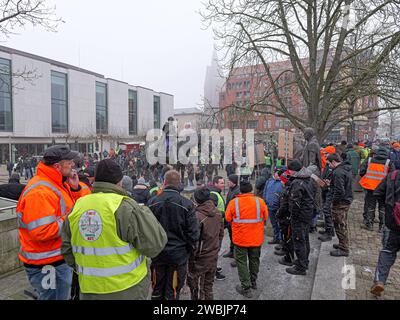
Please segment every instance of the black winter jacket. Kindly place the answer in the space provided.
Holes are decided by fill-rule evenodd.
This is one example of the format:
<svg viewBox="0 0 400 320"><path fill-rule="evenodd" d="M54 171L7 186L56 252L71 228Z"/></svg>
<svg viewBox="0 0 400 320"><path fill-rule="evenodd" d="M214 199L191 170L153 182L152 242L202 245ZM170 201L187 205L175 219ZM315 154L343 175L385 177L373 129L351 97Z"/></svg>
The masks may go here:
<svg viewBox="0 0 400 320"><path fill-rule="evenodd" d="M288 200L289 211L291 215L291 219L311 224L312 219L314 211L316 207L316 203L315 201L317 190L316 186L311 177L312 173L309 169L303 168L298 172L293 175L290 189L289 194L289 202Z"/></svg>
<svg viewBox="0 0 400 320"><path fill-rule="evenodd" d="M265 176L261 176L259 177L258 177L255 183L255 190L254 194L257 196L261 197L263 196L263 192L265 185L268 180L269 179Z"/></svg>
<svg viewBox="0 0 400 320"><path fill-rule="evenodd" d="M391 178L392 174L389 174L386 179L383 180L374 192L373 195L385 201L385 224L390 230L400 234L400 227L397 225L393 216L393 210L395 203L400 201L400 172L398 171L395 177L395 181L392 181Z"/></svg>
<svg viewBox="0 0 400 320"><path fill-rule="evenodd" d="M151 197L150 194L149 190L146 188L137 188L137 187L133 189L131 193L131 197L139 204L147 205L148 202Z"/></svg>
<svg viewBox="0 0 400 320"><path fill-rule="evenodd" d="M182 196L177 188L171 187L166 187L161 194L150 199L148 203L148 206L163 227L166 232L168 237L168 241L163 251L157 257L152 260L153 263L158 264L181 265L186 263L194 248L199 238L199 225L196 216L193 202Z"/></svg>
<svg viewBox="0 0 400 320"><path fill-rule="evenodd" d="M276 215L278 222L280 226L286 226L290 225L290 221L289 202L289 194L291 186L292 181L293 183L293 178L291 177L290 176L288 181L285 185L281 194L280 195L279 204L279 208Z"/></svg>
<svg viewBox="0 0 400 320"><path fill-rule="evenodd" d="M226 199L226 207L228 206L229 202L235 198L236 196L240 194L240 189L239 185L238 185L233 188L234 189L229 189Z"/></svg>
<svg viewBox="0 0 400 320"><path fill-rule="evenodd" d="M349 205L353 202L352 179L352 165L350 161L346 160L333 170L331 182L330 186L330 190L332 194L332 204L345 204Z"/></svg>
<svg viewBox="0 0 400 320"><path fill-rule="evenodd" d="M26 186L25 184L13 183L10 183L6 184L0 185L0 197L18 201L21 194Z"/></svg>

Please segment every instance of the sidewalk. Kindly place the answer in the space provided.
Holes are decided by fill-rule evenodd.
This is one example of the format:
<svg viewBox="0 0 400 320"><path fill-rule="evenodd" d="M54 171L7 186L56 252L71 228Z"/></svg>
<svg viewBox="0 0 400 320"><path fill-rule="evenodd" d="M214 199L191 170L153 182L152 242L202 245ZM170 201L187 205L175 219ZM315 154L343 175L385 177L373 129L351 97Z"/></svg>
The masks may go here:
<svg viewBox="0 0 400 320"><path fill-rule="evenodd" d="M346 290L346 300L377 300L370 292L373 282L375 270L382 245L381 236L378 232L378 226L376 223L372 232L360 228L363 220L362 214L364 203L364 193L354 193L355 199L350 210L348 219L349 223L349 232L351 252L350 259L346 259L349 265L354 265L356 272L356 290ZM396 300L400 299L400 259L398 258L391 269L386 287L383 296L378 299L389 300ZM378 219L378 214L376 211L376 219Z"/></svg>

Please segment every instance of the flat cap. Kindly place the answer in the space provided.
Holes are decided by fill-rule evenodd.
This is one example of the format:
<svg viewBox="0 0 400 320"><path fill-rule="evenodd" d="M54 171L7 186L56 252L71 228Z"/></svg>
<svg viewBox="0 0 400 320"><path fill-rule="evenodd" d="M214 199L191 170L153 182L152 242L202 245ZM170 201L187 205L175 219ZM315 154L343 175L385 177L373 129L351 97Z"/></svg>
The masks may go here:
<svg viewBox="0 0 400 320"><path fill-rule="evenodd" d="M71 151L69 147L65 145L55 145L45 150L43 158L45 163L48 164L54 164L59 162L63 160L74 160L79 154L79 153L75 151Z"/></svg>

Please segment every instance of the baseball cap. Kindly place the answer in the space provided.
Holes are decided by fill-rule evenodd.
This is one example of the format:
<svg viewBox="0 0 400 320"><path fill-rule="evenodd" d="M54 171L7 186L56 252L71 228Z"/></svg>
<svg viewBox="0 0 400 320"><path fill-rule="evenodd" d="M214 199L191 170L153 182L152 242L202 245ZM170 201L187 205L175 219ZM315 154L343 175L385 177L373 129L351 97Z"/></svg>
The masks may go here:
<svg viewBox="0 0 400 320"><path fill-rule="evenodd" d="M79 154L79 153L75 151L71 151L69 147L64 145L55 145L45 150L43 158L45 163L49 165L57 163L63 160L74 160Z"/></svg>

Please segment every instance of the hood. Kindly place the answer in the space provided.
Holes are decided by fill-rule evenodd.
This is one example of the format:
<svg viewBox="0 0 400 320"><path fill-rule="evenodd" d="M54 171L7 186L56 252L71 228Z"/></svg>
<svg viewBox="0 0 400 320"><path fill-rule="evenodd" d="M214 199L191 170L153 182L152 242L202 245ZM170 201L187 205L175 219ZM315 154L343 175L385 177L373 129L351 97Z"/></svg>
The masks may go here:
<svg viewBox="0 0 400 320"><path fill-rule="evenodd" d="M377 154L372 158L378 161L384 162L385 161L390 157L386 154Z"/></svg>
<svg viewBox="0 0 400 320"><path fill-rule="evenodd" d="M221 194L222 191L219 189L213 186L208 186L208 188L210 191L211 192L216 192Z"/></svg>
<svg viewBox="0 0 400 320"><path fill-rule="evenodd" d="M312 172L312 171L307 168L303 168L298 172L297 172L292 176L295 178L305 179L306 178L311 178Z"/></svg>
<svg viewBox="0 0 400 320"><path fill-rule="evenodd" d="M118 186L117 185L105 182L94 182L93 187L93 193L113 193L125 196L128 196L128 194L125 190Z"/></svg>
<svg viewBox="0 0 400 320"><path fill-rule="evenodd" d="M265 184L268 179L266 178L268 177L262 176L261 176L256 180L255 185L256 189L261 189Z"/></svg>
<svg viewBox="0 0 400 320"><path fill-rule="evenodd" d="M144 195L150 192L146 189L140 189L134 188L131 192L132 194L137 195Z"/></svg>
<svg viewBox="0 0 400 320"><path fill-rule="evenodd" d="M207 201L197 206L196 211L197 211L209 217L214 217L218 212L217 208L215 206L214 202L211 200L207 200Z"/></svg>
<svg viewBox="0 0 400 320"><path fill-rule="evenodd" d="M352 170L352 165L350 161L349 160L345 160L347 161L342 162L336 169L340 168L346 171L347 171L351 172Z"/></svg>
<svg viewBox="0 0 400 320"><path fill-rule="evenodd" d="M138 184L136 186L135 184L134 190L147 190L147 186L146 185Z"/></svg>
<svg viewBox="0 0 400 320"><path fill-rule="evenodd" d="M313 174L317 176L320 176L321 174L320 170L317 166L313 164L314 165L310 165L307 169L309 169L312 173Z"/></svg>
<svg viewBox="0 0 400 320"><path fill-rule="evenodd" d="M262 169L262 170L260 175L266 177L268 179L271 175L271 170L269 168L266 168Z"/></svg>

